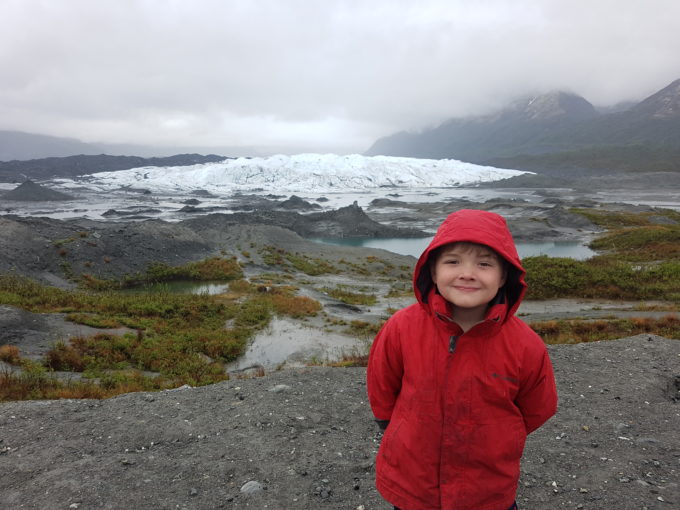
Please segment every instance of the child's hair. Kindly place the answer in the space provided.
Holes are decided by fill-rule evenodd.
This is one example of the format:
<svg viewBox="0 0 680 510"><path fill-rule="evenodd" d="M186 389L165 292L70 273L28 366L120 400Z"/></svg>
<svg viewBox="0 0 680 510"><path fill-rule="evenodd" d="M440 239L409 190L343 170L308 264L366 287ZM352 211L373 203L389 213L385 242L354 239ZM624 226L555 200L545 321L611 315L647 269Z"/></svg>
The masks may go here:
<svg viewBox="0 0 680 510"><path fill-rule="evenodd" d="M503 274L508 274L508 268L510 267L510 263L495 250L486 244L474 243L467 241L457 241L453 243L444 244L435 248L427 259L427 268L425 269L431 270L437 262L443 251L455 247L460 248L465 252L469 252L473 251L491 255L500 263L503 270Z"/></svg>
<svg viewBox="0 0 680 510"><path fill-rule="evenodd" d="M458 242L449 243L438 247L431 252L428 258L428 269L431 269L445 250L455 247L460 248L465 252L471 252L475 251L481 253L492 255L501 265L504 272L506 274L509 266L509 262L492 248L483 244L464 241L456 241Z"/></svg>

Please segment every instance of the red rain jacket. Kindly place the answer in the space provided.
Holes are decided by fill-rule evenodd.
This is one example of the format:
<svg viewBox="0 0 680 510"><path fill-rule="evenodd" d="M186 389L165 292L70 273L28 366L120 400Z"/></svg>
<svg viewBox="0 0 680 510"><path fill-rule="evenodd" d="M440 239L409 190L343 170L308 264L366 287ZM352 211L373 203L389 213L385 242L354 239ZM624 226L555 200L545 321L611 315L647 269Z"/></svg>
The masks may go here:
<svg viewBox="0 0 680 510"><path fill-rule="evenodd" d="M523 271L512 237L502 216L485 211L461 210L448 216L417 263L413 280L417 303L395 313L378 333L370 352L367 379L369 400L376 420L389 420L376 461L376 486L386 500L404 510L446 509L467 510L506 510L515 500L522 452L527 434L538 428L556 412L557 396L552 366L543 340L514 315L526 290ZM464 332L449 317L446 301L436 292L429 273L428 256L434 248L456 241L466 241L488 245L510 263L506 283L489 307L485 321Z"/></svg>

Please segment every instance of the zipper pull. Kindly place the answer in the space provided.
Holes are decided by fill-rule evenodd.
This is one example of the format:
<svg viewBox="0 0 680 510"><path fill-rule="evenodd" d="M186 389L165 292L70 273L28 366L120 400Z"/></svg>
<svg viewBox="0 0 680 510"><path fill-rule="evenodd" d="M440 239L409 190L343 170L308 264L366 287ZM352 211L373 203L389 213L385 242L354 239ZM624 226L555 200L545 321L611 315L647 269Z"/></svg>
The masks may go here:
<svg viewBox="0 0 680 510"><path fill-rule="evenodd" d="M453 353L455 351L456 345L458 338L458 336L453 335L450 337L449 344L449 353Z"/></svg>

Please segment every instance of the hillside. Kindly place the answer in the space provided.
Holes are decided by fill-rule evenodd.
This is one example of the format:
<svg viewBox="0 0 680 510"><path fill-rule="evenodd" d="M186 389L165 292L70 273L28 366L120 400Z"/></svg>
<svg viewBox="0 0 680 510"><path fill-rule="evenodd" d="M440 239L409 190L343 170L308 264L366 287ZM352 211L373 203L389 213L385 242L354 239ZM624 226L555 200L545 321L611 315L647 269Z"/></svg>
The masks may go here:
<svg viewBox="0 0 680 510"><path fill-rule="evenodd" d="M226 159L224 156L191 154L182 154L166 157L160 157L144 158L136 156L88 155L81 155L62 157L53 157L23 161L19 160L0 162L0 182L22 182L27 179L40 180L57 177L70 177L101 172L113 171L150 166L166 167L171 166L180 166L222 161Z"/></svg>
<svg viewBox="0 0 680 510"><path fill-rule="evenodd" d="M452 119L435 128L416 133L402 132L380 139L367 151L368 155L385 155L430 158L452 158L482 164L538 171L561 171L565 169L579 171L680 171L680 80L676 80L668 86L625 111L599 113L585 98L562 92L554 92L518 101L496 114L477 117Z"/></svg>

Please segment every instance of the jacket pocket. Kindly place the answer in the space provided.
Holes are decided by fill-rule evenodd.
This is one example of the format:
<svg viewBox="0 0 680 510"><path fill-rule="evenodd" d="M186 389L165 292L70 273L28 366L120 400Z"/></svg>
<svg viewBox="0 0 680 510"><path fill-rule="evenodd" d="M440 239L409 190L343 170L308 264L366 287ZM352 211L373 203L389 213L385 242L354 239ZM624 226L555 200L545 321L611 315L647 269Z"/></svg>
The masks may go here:
<svg viewBox="0 0 680 510"><path fill-rule="evenodd" d="M383 436L380 447L380 453L386 463L394 467L398 456L394 449L396 444L399 444L397 439L403 424L405 420L403 418L394 423L390 423Z"/></svg>

